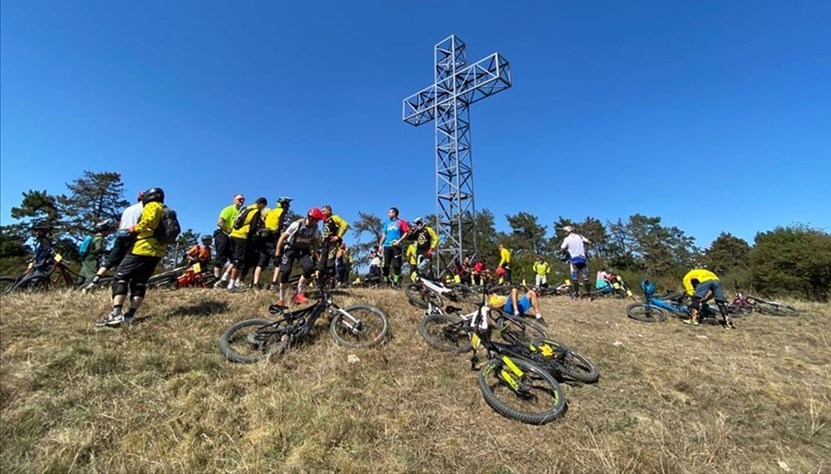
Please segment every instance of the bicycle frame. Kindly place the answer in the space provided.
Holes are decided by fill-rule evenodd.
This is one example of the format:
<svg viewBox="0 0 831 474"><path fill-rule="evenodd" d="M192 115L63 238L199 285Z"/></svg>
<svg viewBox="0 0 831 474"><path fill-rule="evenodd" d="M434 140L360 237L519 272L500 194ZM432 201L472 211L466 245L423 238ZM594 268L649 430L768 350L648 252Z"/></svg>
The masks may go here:
<svg viewBox="0 0 831 474"><path fill-rule="evenodd" d="M342 324L353 333L357 334L361 328L361 322L331 300L329 293L324 290L320 290L320 297L314 305L286 313L286 307L274 305L269 307L269 312L273 314L282 314L281 318L274 322L257 329L256 333L258 337L265 338L280 334L289 335L289 341L306 336L319 318L327 309L337 313L341 313L344 317ZM281 327L284 323L288 326ZM299 326L296 322L302 322Z"/></svg>

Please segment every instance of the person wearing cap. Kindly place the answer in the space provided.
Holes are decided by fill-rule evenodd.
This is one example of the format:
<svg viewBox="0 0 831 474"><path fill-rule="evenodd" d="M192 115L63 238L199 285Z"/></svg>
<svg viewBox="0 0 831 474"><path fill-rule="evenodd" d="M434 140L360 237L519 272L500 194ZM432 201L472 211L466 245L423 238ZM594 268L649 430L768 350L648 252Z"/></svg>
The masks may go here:
<svg viewBox="0 0 831 474"><path fill-rule="evenodd" d="M384 226L382 230L382 235L378 245L379 250L382 250L383 256L382 273L384 278L394 285L398 285L400 279L402 263L402 253L401 244L408 236L410 229L409 224L404 220L399 218L399 210L395 207L391 207L388 211L389 220Z"/></svg>
<svg viewBox="0 0 831 474"><path fill-rule="evenodd" d="M281 197L277 199L277 206L273 209L264 209L264 225L260 232L260 238L257 245L258 261L254 274L254 287L258 286L262 270L267 268L273 261L274 267L273 279L266 289L269 290L276 289L278 284L280 262L275 256L277 241L285 228L285 222L290 206L290 202L294 199L287 197Z"/></svg>
<svg viewBox="0 0 831 474"><path fill-rule="evenodd" d="M501 242L498 246L500 253L500 261L497 270L498 274L501 278L500 282L511 283L511 253ZM503 270L502 272L499 272L499 268Z"/></svg>
<svg viewBox="0 0 831 474"><path fill-rule="evenodd" d="M435 277L432 272L432 257L436 251L439 243L439 239L435 230L431 227L427 225L421 217L418 217L412 221L414 227L411 231L410 235L410 239L416 242L416 259L419 275L431 280Z"/></svg>
<svg viewBox="0 0 831 474"><path fill-rule="evenodd" d="M139 222L143 209L143 199L144 191L137 193L137 202L127 208L123 211L115 237L112 248L91 280L83 289L88 289L99 283L101 277L110 269L118 267L135 241L135 234L129 233L129 228Z"/></svg>
<svg viewBox="0 0 831 474"><path fill-rule="evenodd" d="M528 290L525 294L520 297L517 289L513 287L507 296L491 296L488 301L488 305L493 309L498 309L515 316L523 316L529 313L529 310L533 309L536 321L541 324L547 324L541 314L536 292L532 290Z"/></svg>
<svg viewBox="0 0 831 474"><path fill-rule="evenodd" d="M229 291L236 291L239 287L240 281L251 267L254 247L251 240L262 225L262 210L267 206L267 199L263 197L258 197L254 204L250 205L243 209L235 219L230 234L231 250L233 258L230 277L227 287Z"/></svg>
<svg viewBox="0 0 831 474"><path fill-rule="evenodd" d="M215 277L220 278L214 286L218 288L223 286L227 280L233 267L232 263L220 277L222 270L226 263L232 260L232 251L230 241L230 234L234 223L245 201L244 195L240 193L234 196L232 204L222 209L217 220L217 228L213 233L216 253L214 272Z"/></svg>
<svg viewBox="0 0 831 474"><path fill-rule="evenodd" d="M320 242L320 234L317 227L317 222L324 221L326 217L319 208L311 208L306 216L293 222L280 237L277 243L277 251L276 255L280 260L280 275L279 298L277 305L285 306L285 291L289 281L294 261L298 262L302 270L294 299L296 303L302 304L308 301L303 292L305 287L306 281L312 278L315 268L313 254Z"/></svg>
<svg viewBox="0 0 831 474"><path fill-rule="evenodd" d="M567 225L562 228L567 234L562 243L560 248L567 251L569 255L570 272L572 287L572 297L576 299L579 295L579 280L583 280L585 292L584 297L592 298L592 287L590 282L589 273L588 260L585 246L592 242L581 235L574 232L573 226Z"/></svg>
<svg viewBox="0 0 831 474"><path fill-rule="evenodd" d="M318 264L318 269L320 273L325 273L327 277L334 276L336 259L338 250L345 234L349 228L349 223L343 219L338 215L333 214L332 209L330 205L323 205L320 209L325 217L323 224L320 258Z"/></svg>

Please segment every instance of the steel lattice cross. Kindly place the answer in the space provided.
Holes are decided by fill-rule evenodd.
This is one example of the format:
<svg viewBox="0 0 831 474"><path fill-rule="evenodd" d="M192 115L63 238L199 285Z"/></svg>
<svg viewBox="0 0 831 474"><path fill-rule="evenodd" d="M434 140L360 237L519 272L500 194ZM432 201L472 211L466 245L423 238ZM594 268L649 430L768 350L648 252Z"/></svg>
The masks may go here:
<svg viewBox="0 0 831 474"><path fill-rule="evenodd" d="M466 64L466 45L454 34L434 46L435 76L434 84L403 100L403 121L415 126L435 121L436 201L436 215L439 220L437 228L441 241L439 253L447 268L453 262L462 262L465 254L465 242L468 247L467 255L474 257L476 252L475 212L469 110L471 104L511 87L510 63L498 53L494 53L471 65Z"/></svg>

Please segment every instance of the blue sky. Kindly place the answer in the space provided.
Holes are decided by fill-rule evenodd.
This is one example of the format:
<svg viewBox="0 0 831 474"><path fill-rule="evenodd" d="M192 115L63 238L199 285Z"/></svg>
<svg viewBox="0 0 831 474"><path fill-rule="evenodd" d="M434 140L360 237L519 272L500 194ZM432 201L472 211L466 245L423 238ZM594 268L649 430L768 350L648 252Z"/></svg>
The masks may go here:
<svg viewBox="0 0 831 474"><path fill-rule="evenodd" d="M471 107L477 207L493 210L499 228L506 229L505 214L528 210L549 226L557 217L615 219L637 213L661 216L666 224L681 227L705 247L723 230L751 240L757 231L799 222L831 230L831 172L831 1L638 1L464 2L434 1L266 2L144 2L7 0L0 11L0 222L10 223L9 210L28 188L64 193L64 184L88 170L121 172L130 196L149 186L163 186L184 227L210 233L218 213L240 190L249 198L293 195L297 209L329 203L349 221L361 210L381 215L393 204L409 219L435 211L434 131L431 124L415 128L401 121L401 99L432 83L432 45L453 33L467 43L469 61L498 50L511 61L514 87Z"/></svg>

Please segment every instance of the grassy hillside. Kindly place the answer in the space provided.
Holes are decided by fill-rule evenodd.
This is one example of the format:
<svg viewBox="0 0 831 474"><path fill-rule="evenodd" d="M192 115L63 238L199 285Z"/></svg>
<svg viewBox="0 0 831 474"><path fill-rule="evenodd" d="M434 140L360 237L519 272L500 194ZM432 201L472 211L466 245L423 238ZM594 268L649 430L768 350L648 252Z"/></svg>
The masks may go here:
<svg viewBox="0 0 831 474"><path fill-rule="evenodd" d="M819 472L831 472L831 312L828 305L799 305L804 315L793 320L753 315L731 333L714 327L687 327L676 320L650 325L627 319L622 301L573 302L562 297L542 300L551 333L592 358L602 374L598 385L565 387L570 409L562 419L539 428L501 418L483 400L467 357L436 352L416 335L420 311L408 305L402 292L355 290L353 296L336 298L342 303L368 301L388 311L394 338L379 349L349 350L336 346L321 324L316 339L278 361L247 366L228 364L218 351L218 335L233 321L264 314L270 295L203 290L150 293L140 324L120 329L96 329L92 322L108 311L108 296L74 293L5 296L0 299L0 433L2 444L1 472L66 471L136 472L321 472ZM358 364L346 363L350 353L361 358Z"/></svg>

